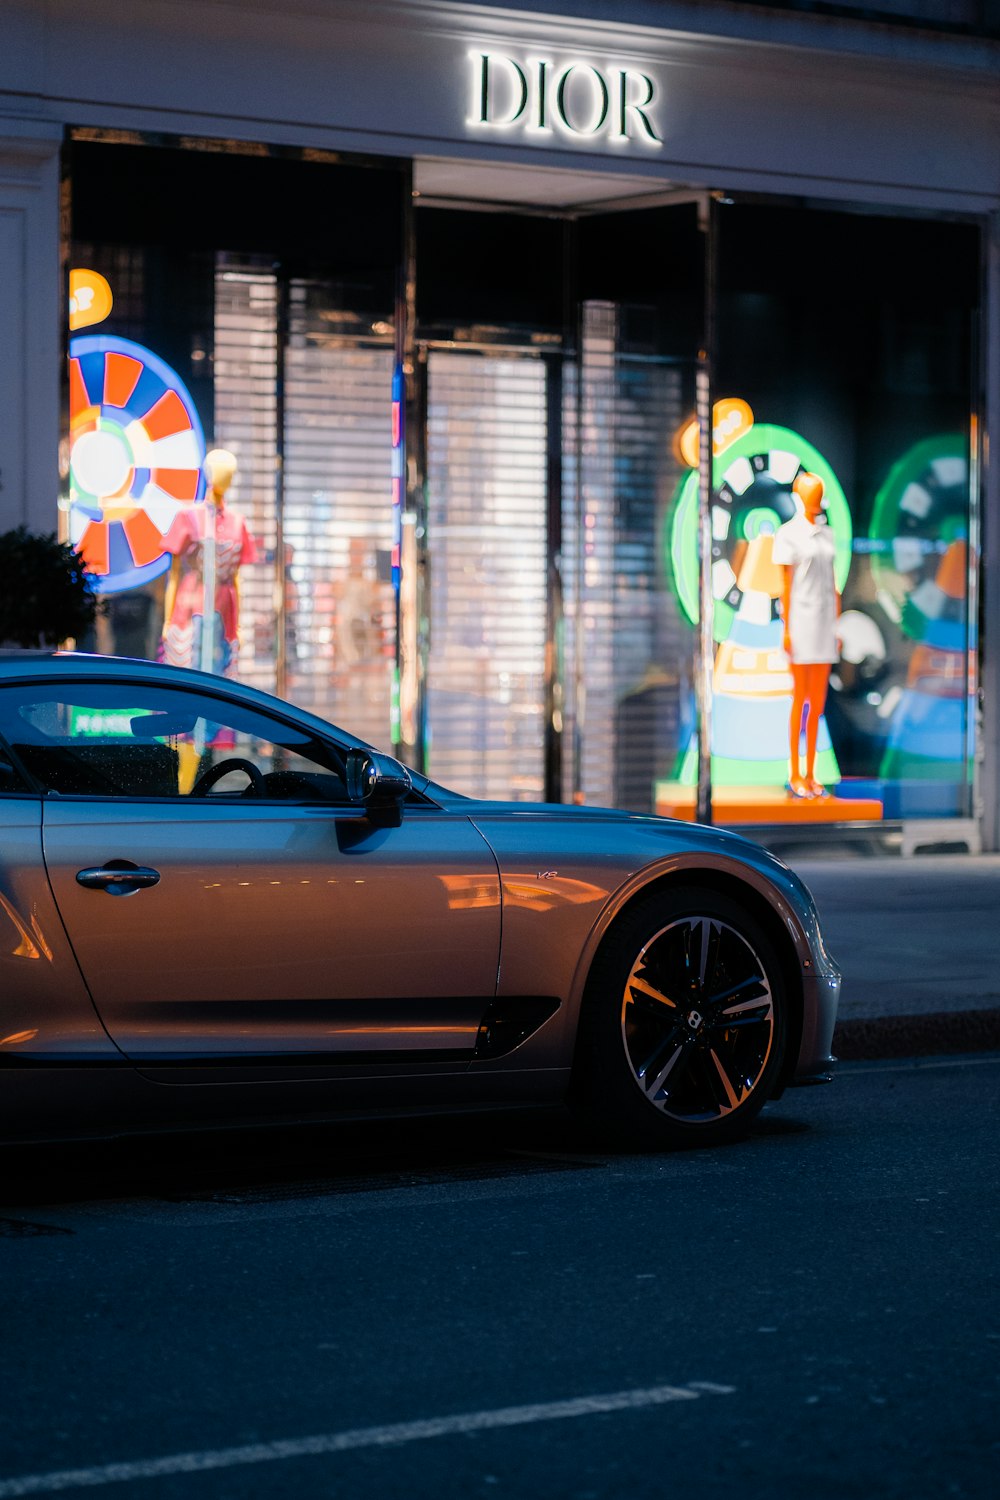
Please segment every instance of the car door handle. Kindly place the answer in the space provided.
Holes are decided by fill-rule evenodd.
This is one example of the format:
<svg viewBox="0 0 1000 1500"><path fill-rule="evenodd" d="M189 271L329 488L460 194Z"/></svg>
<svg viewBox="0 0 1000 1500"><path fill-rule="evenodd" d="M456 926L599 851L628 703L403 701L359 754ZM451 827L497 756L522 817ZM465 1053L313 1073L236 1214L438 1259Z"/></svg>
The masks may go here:
<svg viewBox="0 0 1000 1500"><path fill-rule="evenodd" d="M143 888L154 886L159 882L160 875L157 870L147 867L139 867L126 860L112 860L101 866L85 868L77 872L76 880L81 886L105 891L113 895L131 894Z"/></svg>

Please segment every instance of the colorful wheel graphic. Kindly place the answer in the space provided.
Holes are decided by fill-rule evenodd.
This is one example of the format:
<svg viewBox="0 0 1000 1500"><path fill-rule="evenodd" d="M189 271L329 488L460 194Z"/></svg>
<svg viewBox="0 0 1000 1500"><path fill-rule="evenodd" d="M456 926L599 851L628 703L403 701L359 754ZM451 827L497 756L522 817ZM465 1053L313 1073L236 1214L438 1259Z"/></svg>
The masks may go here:
<svg viewBox="0 0 1000 1500"><path fill-rule="evenodd" d="M928 438L916 443L893 466L875 498L870 534L877 546L872 554L872 569L883 608L911 638L945 649L961 650L965 644L966 586L962 572L950 582L946 560L960 556L964 567L965 550L955 545L967 541L970 499L968 441L960 432Z"/></svg>
<svg viewBox="0 0 1000 1500"><path fill-rule="evenodd" d="M106 334L74 337L70 343L70 539L96 577L99 591L113 594L145 583L169 569L171 558L164 548L164 538L181 506L204 498L205 441L195 405L181 378L156 354L139 344Z"/></svg>
<svg viewBox="0 0 1000 1500"><path fill-rule="evenodd" d="M727 640L742 597L737 581L739 553L760 534L775 530L795 514L796 505L791 486L802 469L818 474L824 482L827 517L837 539L836 576L841 591L850 568L853 534L849 506L832 467L810 443L790 429L770 424L755 424L713 460L712 572L715 603L713 629L715 641ZM680 485L670 524L669 555L681 609L692 624L698 619L698 472L692 469ZM777 601L772 599L772 620L778 617Z"/></svg>

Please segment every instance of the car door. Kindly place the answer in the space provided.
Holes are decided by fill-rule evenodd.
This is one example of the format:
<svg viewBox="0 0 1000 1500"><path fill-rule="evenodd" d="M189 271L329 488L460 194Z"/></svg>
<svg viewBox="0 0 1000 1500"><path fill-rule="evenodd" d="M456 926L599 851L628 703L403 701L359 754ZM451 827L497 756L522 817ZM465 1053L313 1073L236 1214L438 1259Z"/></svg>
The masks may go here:
<svg viewBox="0 0 1000 1500"><path fill-rule="evenodd" d="M497 982L501 892L490 847L468 821L415 796L395 826L374 821L346 800L342 747L295 722L215 692L95 676L91 681L24 686L0 691L0 723L16 757L43 786L43 847L53 895L97 1010L117 1046L138 1063L307 1060L419 1065L468 1059Z"/></svg>
<svg viewBox="0 0 1000 1500"><path fill-rule="evenodd" d="M43 859L41 829L42 798L31 788L0 744L0 1067L6 1078L0 1090L0 1123L16 1132L22 1122L17 1117L25 1101L11 1084L16 1073L37 1078L39 1068L96 1065L123 1061L100 1022L82 980L52 899Z"/></svg>

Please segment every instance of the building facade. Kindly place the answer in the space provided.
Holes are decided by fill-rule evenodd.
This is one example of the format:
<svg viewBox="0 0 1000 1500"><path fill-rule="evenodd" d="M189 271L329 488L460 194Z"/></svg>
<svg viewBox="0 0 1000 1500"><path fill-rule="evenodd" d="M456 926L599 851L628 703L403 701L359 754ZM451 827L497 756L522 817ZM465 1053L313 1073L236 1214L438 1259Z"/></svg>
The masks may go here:
<svg viewBox="0 0 1000 1500"><path fill-rule="evenodd" d="M781 5L585 0L554 6L323 0L136 0L127 17L107 0L0 0L0 394L0 520L68 536L93 568L107 604L89 648L203 664L288 695L459 788L506 798L584 800L759 826L786 822L920 831L999 848L1000 484L988 445L1000 422L1000 22L990 4ZM832 795L793 807L787 795L790 687L772 537L796 512L795 478L804 470L821 476L842 602L840 646L819 731L818 775ZM213 448L236 455L218 561L233 586L232 619L207 638L185 588L183 535L207 514L203 458Z"/></svg>

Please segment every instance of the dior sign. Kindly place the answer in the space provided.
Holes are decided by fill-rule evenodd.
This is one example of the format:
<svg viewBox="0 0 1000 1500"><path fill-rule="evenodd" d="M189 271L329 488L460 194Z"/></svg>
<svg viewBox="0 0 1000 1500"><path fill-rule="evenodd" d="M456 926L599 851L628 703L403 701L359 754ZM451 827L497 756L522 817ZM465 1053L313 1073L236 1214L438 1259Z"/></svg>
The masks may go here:
<svg viewBox="0 0 1000 1500"><path fill-rule="evenodd" d="M502 53L470 52L472 71L472 105L468 120L469 127L510 135L516 133L537 138L560 132L581 142L601 140L619 146L633 142L658 148L663 142L656 128L657 89L651 77L635 69L613 65L600 67L588 62L515 57Z"/></svg>

